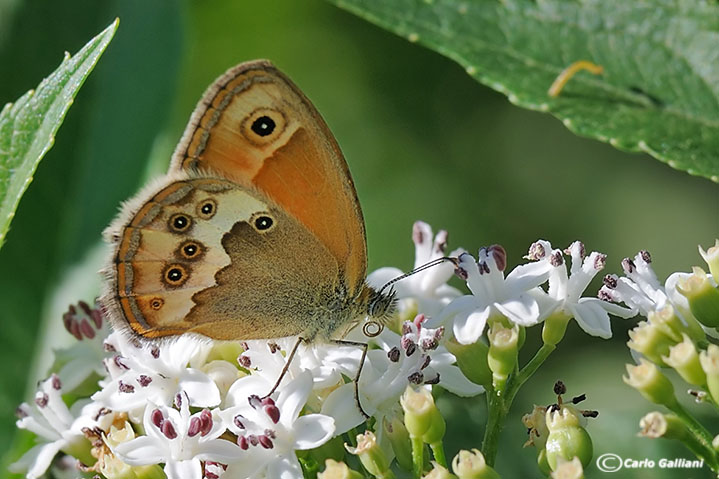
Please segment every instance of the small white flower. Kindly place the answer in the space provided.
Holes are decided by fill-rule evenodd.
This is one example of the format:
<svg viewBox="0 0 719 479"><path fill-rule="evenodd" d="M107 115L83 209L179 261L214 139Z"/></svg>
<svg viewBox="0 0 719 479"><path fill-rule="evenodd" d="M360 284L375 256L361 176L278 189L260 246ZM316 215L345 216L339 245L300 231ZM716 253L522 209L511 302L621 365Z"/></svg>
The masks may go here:
<svg viewBox="0 0 719 479"><path fill-rule="evenodd" d="M640 251L633 260L629 258L623 259L621 263L626 276L607 275L604 279L604 285L600 290L599 295L601 299L606 299L618 302L623 302L632 309L647 317L649 312L659 310L667 303L668 299L665 289L659 282L651 266L651 257L647 251Z"/></svg>
<svg viewBox="0 0 719 479"><path fill-rule="evenodd" d="M506 265L506 253L500 245L494 245L479 250L477 263L469 254L462 254L459 258L458 274L465 279L472 294L455 299L441 313L438 322L445 323L451 319L454 336L460 344L470 344L476 342L482 334L489 318L496 315L501 315L522 326L530 326L544 319L538 298L544 298L544 293L537 287L548 279L550 266L547 262L536 262L518 266L505 277L504 272Z"/></svg>
<svg viewBox="0 0 719 479"><path fill-rule="evenodd" d="M63 385L64 391L72 391L87 379L94 374L102 378L106 372L101 361L107 356L103 343L110 333L110 326L98 307L91 308L86 302L80 301L77 306L71 305L68 310L63 316L63 322L66 330L78 340L71 347L55 350L56 362L62 365L57 373Z"/></svg>
<svg viewBox="0 0 719 479"><path fill-rule="evenodd" d="M399 301L398 308L400 312L415 307L417 311L431 316L437 313L454 298L459 297L461 292L445 283L453 276L454 266L448 261L412 275L397 282L394 286ZM413 224L412 238L415 245L415 256L414 269L444 256L448 235L443 229L434 237L431 227L426 223L418 221ZM372 272L368 277L367 281L371 285L379 288L391 280L405 273L396 267L385 267ZM449 256L457 256L463 250L455 250Z"/></svg>
<svg viewBox="0 0 719 479"><path fill-rule="evenodd" d="M111 377L101 383L103 388L91 398L115 411L127 411L133 420L140 421L147 403L169 405L181 390L189 397L190 405L200 407L213 407L220 403L220 391L211 377L199 368L204 362L210 346L188 335L157 345L141 345L133 343L117 333L113 333L106 344L119 352L104 361ZM191 367L194 363L199 367Z"/></svg>
<svg viewBox="0 0 719 479"><path fill-rule="evenodd" d="M313 379L313 389L321 389L334 386L342 380L342 374L353 374L352 371L356 371L361 353L357 348L345 347L336 344L322 343L311 343L301 342L282 380L281 386L300 375L305 371L311 371ZM252 393L263 395L267 393L280 377L291 352L297 341L297 337L290 337L269 341L245 341L246 349L238 358L239 365L251 371L253 387L257 387L257 378L263 378L267 385L267 391L259 393L256 388ZM242 381L238 381L232 388L237 388Z"/></svg>
<svg viewBox="0 0 719 479"><path fill-rule="evenodd" d="M151 404L145 409L143 424L146 434L115 446L112 451L125 463L134 466L165 463L164 470L169 479L202 479L203 475L201 461L209 461L224 464L246 459L247 455L236 445L230 441L219 438L227 429L216 411L205 409L190 416L189 403L186 393L178 393L179 410L160 404Z"/></svg>
<svg viewBox="0 0 719 479"><path fill-rule="evenodd" d="M87 404L78 402L73 405L72 411L66 406L61 397L61 380L54 374L40 384L35 396L34 405L22 404L18 407L17 413L20 418L16 423L17 427L31 431L39 438L38 443L27 452L16 462L10 466L11 472L26 472L27 479L34 479L43 475L58 452L70 450L74 447L81 446L85 439L78 421L87 422L87 418L82 413L88 413L88 409L81 411Z"/></svg>
<svg viewBox="0 0 719 479"><path fill-rule="evenodd" d="M567 275L567 268L561 250L551 248L551 243L540 239L530 247L528 258L540 262L546 262L551 266L548 282L548 296L557 304L552 308L548 309L545 314L557 313L575 318L580 327L589 334L604 338L610 338L612 334L609 313L624 318L635 316L635 312L598 298L581 298L582 295L596 274L604 268L606 260L606 255L593 251L589 256L585 256L584 245L578 241L573 242L565 252L571 256L571 274Z"/></svg>
<svg viewBox="0 0 719 479"><path fill-rule="evenodd" d="M425 316L420 314L412 321L406 321L403 325L401 336L388 329L383 330L379 336L372 339L371 343L378 345L381 349L369 349L359 381L359 401L365 413L376 418L378 424L382 423L383 418L395 414L398 407L398 401L408 384L437 384L454 393L463 396L472 396L485 391L482 387L471 382L466 378L455 364L457 359L441 344L444 334L444 328L426 328ZM323 403L322 412L335 418L337 425L337 433L343 433L366 420L359 409L355 395L355 384L350 382L334 390Z"/></svg>
<svg viewBox="0 0 719 479"><path fill-rule="evenodd" d="M220 413L229 429L238 436L237 444L240 448L252 452L244 456L253 458L229 465L226 473L228 477L262 476L286 479L303 477L301 467L295 453L296 450L305 450L319 447L335 435L335 422L333 418L322 414L310 414L299 416L313 388L313 379L310 371L305 371L282 388L276 401L269 397L262 399L257 395L246 397L236 397L234 401L237 406L226 409Z"/></svg>

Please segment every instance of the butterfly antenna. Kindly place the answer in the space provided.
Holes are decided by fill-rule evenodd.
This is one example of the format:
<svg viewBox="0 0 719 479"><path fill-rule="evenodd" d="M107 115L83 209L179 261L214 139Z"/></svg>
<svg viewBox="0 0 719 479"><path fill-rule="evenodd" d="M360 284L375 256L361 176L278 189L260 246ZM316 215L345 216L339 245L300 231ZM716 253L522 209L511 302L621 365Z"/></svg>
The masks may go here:
<svg viewBox="0 0 719 479"><path fill-rule="evenodd" d="M383 291L395 283L410 276L440 264L448 261L457 266L459 265L459 259L456 257L442 257L431 261L418 267L395 278L391 280L386 283L380 288L379 293L381 295Z"/></svg>

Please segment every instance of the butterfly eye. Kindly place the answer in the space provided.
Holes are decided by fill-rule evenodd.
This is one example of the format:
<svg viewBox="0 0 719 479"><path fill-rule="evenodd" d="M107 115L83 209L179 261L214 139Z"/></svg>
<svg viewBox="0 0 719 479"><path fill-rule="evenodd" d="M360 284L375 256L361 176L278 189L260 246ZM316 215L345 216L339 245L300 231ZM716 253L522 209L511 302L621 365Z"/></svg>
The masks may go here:
<svg viewBox="0 0 719 479"><path fill-rule="evenodd" d="M184 214L174 214L170 219L168 225L171 231L178 233L183 233L187 231L190 227L192 223L191 218Z"/></svg>
<svg viewBox="0 0 719 479"><path fill-rule="evenodd" d="M251 129L258 135L263 137L271 134L274 130L276 126L275 122L270 117L266 116L261 116L255 120L252 124Z"/></svg>
<svg viewBox="0 0 719 479"><path fill-rule="evenodd" d="M156 311L160 309L161 309L164 304L164 300L161 298L153 298L150 303L151 308Z"/></svg>
<svg viewBox="0 0 719 479"><path fill-rule="evenodd" d="M203 245L195 241L186 241L180 245L176 253L179 258L189 260L197 259L201 256L204 251Z"/></svg>
<svg viewBox="0 0 719 479"><path fill-rule="evenodd" d="M181 265L177 264L173 264L166 267L163 276L164 282L169 286L176 287L180 286L186 282L189 276L188 271Z"/></svg>
<svg viewBox="0 0 719 479"><path fill-rule="evenodd" d="M263 213L256 215L252 218L251 222L255 229L259 232L264 233L272 229L275 224L274 219L266 213Z"/></svg>
<svg viewBox="0 0 719 479"><path fill-rule="evenodd" d="M197 208L197 212L198 216L204 219L208 219L212 218L215 214L217 209L217 203L212 199L206 199L199 204Z"/></svg>
<svg viewBox="0 0 719 479"><path fill-rule="evenodd" d="M252 143L259 145L263 145L268 144L279 138L284 131L287 124L284 114L280 111L267 108L261 108L252 112L243 122L241 128L243 135Z"/></svg>

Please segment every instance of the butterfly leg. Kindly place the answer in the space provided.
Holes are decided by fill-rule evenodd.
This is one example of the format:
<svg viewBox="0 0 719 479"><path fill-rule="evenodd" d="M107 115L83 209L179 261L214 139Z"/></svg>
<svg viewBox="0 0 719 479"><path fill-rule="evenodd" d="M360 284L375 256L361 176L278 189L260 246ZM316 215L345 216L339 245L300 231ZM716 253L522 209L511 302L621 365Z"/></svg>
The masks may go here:
<svg viewBox="0 0 719 479"><path fill-rule="evenodd" d="M354 383L354 397L357 405L360 411L365 418L369 419L370 416L364 411L360 402L359 395L359 381L362 370L368 351L368 344L360 342L336 339L332 340L332 341L339 345L346 346L352 346L362 348L362 353L358 368L357 373L353 381Z"/></svg>
<svg viewBox="0 0 719 479"><path fill-rule="evenodd" d="M276 382L270 391L263 399L272 395L277 389L281 383L284 377L287 373L293 359L297 352L298 348L301 343L306 341L306 339L302 337L298 337L291 350L288 356L285 364Z"/></svg>

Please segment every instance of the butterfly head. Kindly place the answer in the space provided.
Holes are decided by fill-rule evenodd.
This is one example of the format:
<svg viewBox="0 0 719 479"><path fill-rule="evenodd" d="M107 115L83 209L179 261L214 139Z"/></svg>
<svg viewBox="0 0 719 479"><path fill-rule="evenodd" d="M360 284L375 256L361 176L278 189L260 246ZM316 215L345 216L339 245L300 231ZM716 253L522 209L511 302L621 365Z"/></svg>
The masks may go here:
<svg viewBox="0 0 719 479"><path fill-rule="evenodd" d="M382 321L390 316L394 312L397 300L396 296L396 292L392 287L390 290L386 293L372 289L370 295L368 303L367 313L371 319Z"/></svg>

